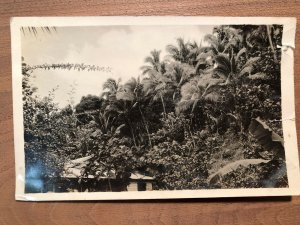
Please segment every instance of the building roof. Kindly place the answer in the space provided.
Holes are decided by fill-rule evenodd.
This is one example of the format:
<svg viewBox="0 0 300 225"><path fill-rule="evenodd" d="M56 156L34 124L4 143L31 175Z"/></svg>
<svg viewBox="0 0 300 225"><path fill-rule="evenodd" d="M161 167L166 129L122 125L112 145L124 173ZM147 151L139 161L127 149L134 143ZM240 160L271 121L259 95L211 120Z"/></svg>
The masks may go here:
<svg viewBox="0 0 300 225"><path fill-rule="evenodd" d="M71 160L64 165L64 170L61 177L66 178L78 178L82 176L82 173L89 162L89 161L94 155L84 157L73 160ZM154 180L154 178L150 176L147 176L143 174L138 171L135 171L131 173L130 178L132 180ZM112 170L108 172L104 172L102 176L97 176L97 179L108 179L108 178L112 179L116 179L116 174L115 170ZM93 175L88 175L88 176L84 178L93 179L96 177Z"/></svg>
<svg viewBox="0 0 300 225"><path fill-rule="evenodd" d="M135 180L154 180L154 178L150 176L147 176L138 172L134 172L132 173L131 174L130 179Z"/></svg>

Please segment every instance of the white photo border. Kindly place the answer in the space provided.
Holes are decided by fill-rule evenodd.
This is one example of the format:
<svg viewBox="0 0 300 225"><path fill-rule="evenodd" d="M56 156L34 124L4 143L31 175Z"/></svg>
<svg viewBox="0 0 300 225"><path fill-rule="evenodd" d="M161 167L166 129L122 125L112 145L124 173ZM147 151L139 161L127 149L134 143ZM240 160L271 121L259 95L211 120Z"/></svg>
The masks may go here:
<svg viewBox="0 0 300 225"><path fill-rule="evenodd" d="M15 160L16 184L15 199L26 201L47 201L70 200L109 200L142 199L162 199L185 198L201 198L267 196L283 196L300 195L300 178L298 148L295 121L294 71L294 58L296 18L286 17L218 17L166 16L135 17L135 16L107 16L103 17L17 17L11 18L11 34L12 68L13 106L14 136ZM131 192L101 192L57 193L25 193L25 168L24 139L23 114L22 91L21 28L23 26L35 27L36 26L52 26L56 27L77 26L100 26L123 25L228 25L240 25L238 24L259 25L279 24L283 25L281 72L282 112L282 122L284 137L284 142L289 188L254 188L232 189L213 189L191 190Z"/></svg>

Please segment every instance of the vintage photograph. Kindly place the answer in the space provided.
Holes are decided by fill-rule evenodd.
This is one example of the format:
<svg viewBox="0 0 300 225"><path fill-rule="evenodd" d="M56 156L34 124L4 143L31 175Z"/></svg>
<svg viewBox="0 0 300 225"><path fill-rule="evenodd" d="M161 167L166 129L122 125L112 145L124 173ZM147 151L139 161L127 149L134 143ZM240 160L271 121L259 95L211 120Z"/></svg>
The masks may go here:
<svg viewBox="0 0 300 225"><path fill-rule="evenodd" d="M293 85L283 89L282 82L287 74L282 75L284 24L280 22L251 24L231 22L184 24L151 24L147 23L71 25L63 24L18 24L20 46L18 57L19 69L13 72L20 78L21 83L18 100L14 93L14 101L20 101L21 115L19 126L23 134L16 141L22 139L23 150L16 149L16 158L20 153L22 165L23 173L21 192L32 197L55 194L99 194L95 199L102 199L101 195L109 192L126 194L132 192L143 194L151 193L152 199L173 191L200 191L197 197L207 197L201 190L212 191L216 197L224 190L245 190L242 196L247 196L247 190L264 190L277 189L289 190L293 177L288 175L288 151L294 152L297 157L292 158L296 181L299 175L297 144L292 145L293 149L287 149L286 138L288 130L283 127L283 92L293 92Z"/></svg>

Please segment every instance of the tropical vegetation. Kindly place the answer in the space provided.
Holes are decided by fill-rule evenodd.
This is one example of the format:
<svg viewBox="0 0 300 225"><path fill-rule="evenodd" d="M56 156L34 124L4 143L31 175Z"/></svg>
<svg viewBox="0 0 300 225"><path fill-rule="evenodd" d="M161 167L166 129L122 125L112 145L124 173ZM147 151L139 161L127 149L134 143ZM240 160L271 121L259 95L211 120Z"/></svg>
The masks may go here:
<svg viewBox="0 0 300 225"><path fill-rule="evenodd" d="M44 65L32 67L23 62L23 92L25 157L26 169L28 173L35 167L42 168L40 176L47 179L62 175L65 163L69 160L92 155L92 158L82 172L78 180L89 175L100 177L113 170L118 178L127 182L132 171L140 171L145 174L155 177L155 190L175 190L192 189L284 187L288 186L282 137L280 72L281 50L276 46L281 45L282 33L282 26L278 25L234 25L236 26L216 26L211 34L207 34L202 40L188 41L178 37L176 45L166 45L167 57L161 58L161 51L155 49L146 56L139 75L123 82L118 78L110 78L99 89L99 96L83 96L77 105L70 104L61 110L54 101L55 89L45 98L36 97L36 88L30 85L32 71L36 69L79 69L74 65ZM82 66L79 68L97 70L94 66Z"/></svg>

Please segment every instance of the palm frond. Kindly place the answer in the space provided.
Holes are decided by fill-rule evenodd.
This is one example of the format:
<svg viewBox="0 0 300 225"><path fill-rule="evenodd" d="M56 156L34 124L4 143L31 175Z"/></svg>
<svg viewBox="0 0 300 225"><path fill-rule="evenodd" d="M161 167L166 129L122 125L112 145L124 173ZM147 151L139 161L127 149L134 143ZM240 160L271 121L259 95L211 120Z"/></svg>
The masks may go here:
<svg viewBox="0 0 300 225"><path fill-rule="evenodd" d="M131 92L124 90L120 91L119 90L116 94L117 101L118 100L133 101L135 99L135 95Z"/></svg>
<svg viewBox="0 0 300 225"><path fill-rule="evenodd" d="M147 56L144 61L146 63L148 63L153 66L154 64L155 66L155 61L151 56Z"/></svg>
<svg viewBox="0 0 300 225"><path fill-rule="evenodd" d="M181 88L181 92L182 100L185 100L192 99L192 97L195 93L199 93L199 97L202 94L201 91L198 86L198 81L195 79L193 79L183 85Z"/></svg>
<svg viewBox="0 0 300 225"><path fill-rule="evenodd" d="M118 87L117 81L115 79L111 78L109 78L105 83L104 81L103 87L102 85L103 90L107 89L115 91L117 91Z"/></svg>
<svg viewBox="0 0 300 225"><path fill-rule="evenodd" d="M252 75L249 75L248 78L252 80L266 80L267 79L267 75L265 73L259 72Z"/></svg>
<svg viewBox="0 0 300 225"><path fill-rule="evenodd" d="M218 54L215 58L216 63L217 67L215 68L215 72L223 73L226 77L227 76L232 72L231 69L231 63L229 57L225 54Z"/></svg>
<svg viewBox="0 0 300 225"><path fill-rule="evenodd" d="M158 83L152 82L154 81L149 78L146 78L142 80L143 90L145 94L146 92L146 95L150 94L154 89L157 84Z"/></svg>
<svg viewBox="0 0 300 225"><path fill-rule="evenodd" d="M202 52L198 55L196 59L199 61L204 61L204 62L206 61L208 57L212 57L211 58L215 56L214 52L210 49L210 50L203 52Z"/></svg>
<svg viewBox="0 0 300 225"><path fill-rule="evenodd" d="M252 57L254 58L250 58L245 64L239 74L239 77L244 76L242 75L249 73L247 74L251 74L252 71L256 62L260 60L260 57Z"/></svg>
<svg viewBox="0 0 300 225"><path fill-rule="evenodd" d="M173 45L167 45L166 49L169 54L174 57L175 56L176 58L179 54L180 55L179 49L175 46Z"/></svg>
<svg viewBox="0 0 300 225"><path fill-rule="evenodd" d="M173 62L167 65L166 72L164 75L165 77L169 77L172 79L169 81L170 83L174 82L178 84L175 86L180 86L186 81L194 75L196 74L195 68L192 66L186 63Z"/></svg>
<svg viewBox="0 0 300 225"><path fill-rule="evenodd" d="M139 68L142 70L142 75L145 75L150 72L153 68L153 67L146 65Z"/></svg>
<svg viewBox="0 0 300 225"><path fill-rule="evenodd" d="M252 57L254 58L250 58L245 64L244 67L251 66L255 63L260 60L260 57Z"/></svg>
<svg viewBox="0 0 300 225"><path fill-rule="evenodd" d="M161 51L159 50L154 49L154 50L150 52L150 53L154 60L154 62L160 62L160 57Z"/></svg>
<svg viewBox="0 0 300 225"><path fill-rule="evenodd" d="M150 52L150 56L146 57L144 61L146 63L150 65L145 65L141 67L142 73L144 75L152 71L152 70L155 71L160 72L162 69L162 62L160 60L160 55L161 51L155 50L155 49Z"/></svg>
<svg viewBox="0 0 300 225"><path fill-rule="evenodd" d="M185 112L186 111L190 110L190 109L194 103L196 101L191 99L190 99L188 100L181 100L181 101L177 103L176 110L177 113Z"/></svg>
<svg viewBox="0 0 300 225"><path fill-rule="evenodd" d="M26 34L32 34L36 37L40 32L45 33L52 34L52 33L57 31L56 28L57 27L21 27L21 31L24 36L26 36Z"/></svg>
<svg viewBox="0 0 300 225"><path fill-rule="evenodd" d="M214 184L222 180L222 177L231 172L233 172L239 168L242 167L247 167L251 165L257 165L263 163L267 163L271 160L257 159L242 159L244 160L240 160L233 162L232 162L219 169L218 171L210 175L208 179L208 183L210 184Z"/></svg>
<svg viewBox="0 0 300 225"><path fill-rule="evenodd" d="M203 40L207 42L211 45L216 48L218 45L218 40L216 36L212 34L208 34L204 36Z"/></svg>
<svg viewBox="0 0 300 225"><path fill-rule="evenodd" d="M126 90L131 92L135 92L134 91L139 85L142 85L139 82L139 78L130 77L132 78L124 84L123 87Z"/></svg>
<svg viewBox="0 0 300 225"><path fill-rule="evenodd" d="M245 47L241 49L237 54L235 58L236 58L236 61L238 61L238 60L242 54L246 53L247 51L247 50Z"/></svg>
<svg viewBox="0 0 300 225"><path fill-rule="evenodd" d="M255 138L256 138L259 143L267 149L267 150L272 151L276 148L279 149L280 153L284 155L284 141L282 137L281 137L276 133L263 121L259 118L254 118L256 119L252 119L252 120L249 127L249 133Z"/></svg>
<svg viewBox="0 0 300 225"><path fill-rule="evenodd" d="M177 38L176 43L177 41L177 46L171 45L167 45L166 49L167 51L173 59L174 59L181 62L188 62L189 59L188 56L190 53L189 47L189 43L185 43L183 38Z"/></svg>
<svg viewBox="0 0 300 225"><path fill-rule="evenodd" d="M219 101L220 97L221 97L219 93L215 92L211 92L211 93L205 95L204 98L206 101L214 102L215 103Z"/></svg>

